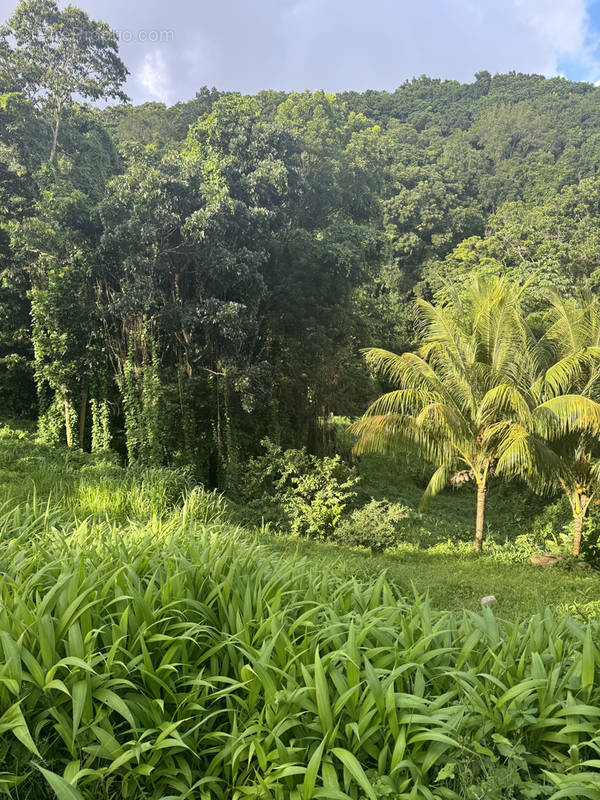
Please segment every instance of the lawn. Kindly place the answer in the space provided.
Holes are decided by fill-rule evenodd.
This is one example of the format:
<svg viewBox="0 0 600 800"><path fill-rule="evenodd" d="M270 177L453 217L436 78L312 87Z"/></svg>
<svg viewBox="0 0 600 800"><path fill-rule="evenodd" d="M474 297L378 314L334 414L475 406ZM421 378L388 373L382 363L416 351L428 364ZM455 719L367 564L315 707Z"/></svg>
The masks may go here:
<svg viewBox="0 0 600 800"><path fill-rule="evenodd" d="M600 573L592 569L565 570L555 567L545 569L527 564L504 564L485 556L458 556L450 552L410 551L372 556L364 552L323 544L282 539L278 541L264 540L268 548L286 556L295 553L317 562L338 573L371 581L382 573L407 597L428 595L433 607L440 610L479 610L482 597L493 594L497 599L496 615L509 619L522 619L539 612L546 606L582 619L600 618Z"/></svg>

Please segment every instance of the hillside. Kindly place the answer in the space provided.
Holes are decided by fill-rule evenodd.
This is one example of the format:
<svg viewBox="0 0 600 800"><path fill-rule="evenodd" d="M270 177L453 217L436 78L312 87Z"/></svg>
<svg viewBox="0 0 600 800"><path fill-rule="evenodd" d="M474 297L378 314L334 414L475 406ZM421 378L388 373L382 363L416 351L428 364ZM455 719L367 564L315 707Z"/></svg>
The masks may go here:
<svg viewBox="0 0 600 800"><path fill-rule="evenodd" d="M446 299L445 279L458 286L472 275L506 275L517 283L535 275L528 310L537 315L549 290L569 295L579 289L596 290L599 255L599 90L588 84L531 75L479 73L470 85L419 77L392 92L286 94L262 91L255 98L202 89L194 100L176 105L112 106L103 111L75 103L65 111L56 159L49 165L43 114L27 96L8 91L0 104L1 171L0 252L3 280L0 331L0 398L8 413L40 415L40 428L49 442L80 442L87 450L109 444L124 456L151 464L192 465L205 482L225 489L235 483L237 466L256 453L265 434L284 444L324 451L318 422L330 413L359 415L377 390L358 353L361 346L383 346L399 352L414 346L411 305L415 297Z"/></svg>

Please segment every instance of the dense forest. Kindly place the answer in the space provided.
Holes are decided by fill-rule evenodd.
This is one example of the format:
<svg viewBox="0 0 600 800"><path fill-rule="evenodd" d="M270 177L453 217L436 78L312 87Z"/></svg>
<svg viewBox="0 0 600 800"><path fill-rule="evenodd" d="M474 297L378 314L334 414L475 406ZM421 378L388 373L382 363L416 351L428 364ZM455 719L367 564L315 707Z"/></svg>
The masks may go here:
<svg viewBox="0 0 600 800"><path fill-rule="evenodd" d="M600 88L536 75L478 73L470 84L419 77L393 91L284 93L267 90L250 97L201 87L194 99L168 107L156 102L135 106L122 102L123 67L108 29L94 29L105 57L96 83L77 74L83 62L58 79L27 46L29 3L24 3L4 29L0 59L0 403L12 415L36 415L43 439L96 450L112 447L130 460L149 464L194 465L200 480L223 489L235 484L239 464L258 453L265 435L282 444L325 454L331 448L325 422L330 414L354 415L362 411L377 389L358 351L368 345L400 352L414 345L411 305L415 297L442 300L448 284L462 284L472 272L521 281L535 273L529 312L551 287L566 297L580 288L596 289L600 278ZM101 108L84 100L119 98L119 104ZM43 3L49 28L53 3Z"/></svg>
<svg viewBox="0 0 600 800"><path fill-rule="evenodd" d="M477 73L471 83L419 77L390 92L260 92L254 97L202 87L188 103L131 105L116 33L77 8L48 0L22 0L0 30L0 794L22 800L516 800L600 797L600 87L537 75Z"/></svg>

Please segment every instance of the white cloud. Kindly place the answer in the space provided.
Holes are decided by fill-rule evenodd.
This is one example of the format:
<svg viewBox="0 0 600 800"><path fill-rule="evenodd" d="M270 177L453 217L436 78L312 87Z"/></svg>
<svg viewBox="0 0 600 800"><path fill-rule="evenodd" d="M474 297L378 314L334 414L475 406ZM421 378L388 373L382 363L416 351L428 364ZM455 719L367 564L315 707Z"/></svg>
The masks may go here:
<svg viewBox="0 0 600 800"><path fill-rule="evenodd" d="M566 59L576 63L586 75L587 79L594 79L600 72L600 63L596 55L597 33L593 31L588 12L589 0L514 0L514 5L518 15L529 26L532 35L547 48L547 63L542 71L547 74L557 74L559 61Z"/></svg>
<svg viewBox="0 0 600 800"><path fill-rule="evenodd" d="M167 103L171 101L172 97L172 89L167 61L163 53L160 49L154 49L146 54L137 74L137 82L144 88L151 99Z"/></svg>
<svg viewBox="0 0 600 800"><path fill-rule="evenodd" d="M545 42L554 51L566 53L573 53L582 46L585 40L588 21L587 9L584 0L515 0L514 4L518 14L530 25L534 33Z"/></svg>
<svg viewBox="0 0 600 800"><path fill-rule="evenodd" d="M203 85L249 92L267 88L284 89L324 88L333 91L348 89L393 89L405 80L421 74L470 82L476 71L541 73L549 76L564 73L569 77L594 81L600 77L600 41L589 12L594 0L392 0L205 0L201 2L144 0L72 0L96 17L105 18L117 30L168 30L174 31L173 39L158 45L143 41L122 42L121 53L132 74L127 89L137 103L152 98L169 102L191 97Z"/></svg>

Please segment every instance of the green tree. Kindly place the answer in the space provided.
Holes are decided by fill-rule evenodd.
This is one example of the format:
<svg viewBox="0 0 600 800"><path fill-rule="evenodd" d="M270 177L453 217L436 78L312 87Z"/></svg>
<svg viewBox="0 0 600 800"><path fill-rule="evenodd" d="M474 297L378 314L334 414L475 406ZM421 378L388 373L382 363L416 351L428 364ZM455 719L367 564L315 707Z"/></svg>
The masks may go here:
<svg viewBox="0 0 600 800"><path fill-rule="evenodd" d="M68 444L84 443L89 391L106 371L101 357L99 320L96 311L97 252L99 229L95 215L95 205L103 194L106 181L116 166L116 155L111 140L105 136L93 114L86 109L74 108L64 118L65 143L70 147L54 165L44 163L35 173L36 191L28 204L27 211L14 220L11 226L12 238L11 269L17 275L26 277L26 295L31 303L31 333L41 415L48 411L53 415L58 403L63 411L65 437ZM73 427L78 418L79 434ZM54 437L59 431L53 426Z"/></svg>
<svg viewBox="0 0 600 800"><path fill-rule="evenodd" d="M61 121L65 110L72 105L75 95L92 100L114 98L126 101L127 97L121 89L128 72L119 57L117 36L106 23L93 20L82 10L70 5L61 10L55 0L21 0L16 10L0 31L0 70L9 75L14 85L42 109L51 127L52 139L49 157L51 163L55 158Z"/></svg>
<svg viewBox="0 0 600 800"><path fill-rule="evenodd" d="M2 406L12 413L31 413L35 407L35 386L33 378L33 351L30 332L30 280L27 271L15 256L15 239L18 228L31 213L38 194L36 175L49 143L46 126L30 102L19 92L0 95L0 396Z"/></svg>
<svg viewBox="0 0 600 800"><path fill-rule="evenodd" d="M555 295L547 318L548 327L541 345L550 345L553 357L557 360L557 365L549 370L544 377L543 386L546 392L560 393L568 382L573 382L579 394L596 401L600 396L600 362L595 358L586 358L586 354L594 356L600 354L600 301L590 292L582 292L575 298L565 298ZM551 424L545 432L548 445L557 456L556 469L550 477L549 486L540 488L561 489L568 497L573 516L573 555L579 555L581 549L583 522L594 498L600 490L600 461L598 457L598 449L600 434L600 416L583 430L574 429L564 430Z"/></svg>

